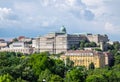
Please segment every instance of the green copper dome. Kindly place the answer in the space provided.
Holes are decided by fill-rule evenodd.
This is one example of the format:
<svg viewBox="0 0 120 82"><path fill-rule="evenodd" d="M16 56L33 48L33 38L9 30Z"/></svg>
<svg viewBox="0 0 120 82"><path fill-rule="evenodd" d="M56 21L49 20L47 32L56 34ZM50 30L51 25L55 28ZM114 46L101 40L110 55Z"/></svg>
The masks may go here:
<svg viewBox="0 0 120 82"><path fill-rule="evenodd" d="M60 32L65 33L66 33L66 29L63 25L60 30Z"/></svg>

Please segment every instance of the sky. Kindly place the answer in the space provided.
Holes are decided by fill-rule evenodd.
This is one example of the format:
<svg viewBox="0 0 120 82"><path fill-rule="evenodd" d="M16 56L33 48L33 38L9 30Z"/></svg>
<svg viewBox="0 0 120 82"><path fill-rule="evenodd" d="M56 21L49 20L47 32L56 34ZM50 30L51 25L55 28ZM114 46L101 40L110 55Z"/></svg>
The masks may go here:
<svg viewBox="0 0 120 82"><path fill-rule="evenodd" d="M19 36L36 37L40 35L43 35L47 33L52 32L59 31L59 30L63 25L66 27L67 31L67 33L84 33L103 34L107 34L110 40L115 41L120 41L120 0L0 0L0 38L7 38L5 39L17 37Z"/></svg>

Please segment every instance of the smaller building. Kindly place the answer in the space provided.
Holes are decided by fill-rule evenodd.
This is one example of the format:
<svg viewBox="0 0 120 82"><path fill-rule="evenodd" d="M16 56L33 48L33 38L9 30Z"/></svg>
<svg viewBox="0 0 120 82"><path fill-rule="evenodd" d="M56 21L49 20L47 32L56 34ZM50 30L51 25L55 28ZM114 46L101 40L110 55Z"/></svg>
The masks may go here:
<svg viewBox="0 0 120 82"><path fill-rule="evenodd" d="M40 51L40 39L41 38L37 37L32 40L32 45L33 51L35 54L35 52L39 53Z"/></svg>
<svg viewBox="0 0 120 82"><path fill-rule="evenodd" d="M9 48L10 48L14 49L13 48L17 49L20 48L18 49L23 48L28 48L29 46L30 45L24 42L15 42L11 44L10 43Z"/></svg>
<svg viewBox="0 0 120 82"><path fill-rule="evenodd" d="M0 52L6 51L7 52L13 52L20 53L18 52L25 54L32 54L33 53L33 49L31 48L22 48L18 49L12 48L14 49L10 48L1 48Z"/></svg>
<svg viewBox="0 0 120 82"><path fill-rule="evenodd" d="M101 52L90 50L71 50L67 51L63 56L62 54L61 59L66 60L66 58L68 58L72 61L74 62L74 66L85 66L87 69L91 63L94 63L95 67L96 68L100 68L105 66L105 57L103 53Z"/></svg>
<svg viewBox="0 0 120 82"><path fill-rule="evenodd" d="M20 42L31 42L33 40L31 38L23 36L20 36L16 39Z"/></svg>
<svg viewBox="0 0 120 82"><path fill-rule="evenodd" d="M15 42L11 44L10 43L9 47L3 48L2 47L0 51L3 52L1 51L13 52L17 52L15 53L19 52L25 54L29 54L33 53L33 49L29 46L30 45L25 43L25 42Z"/></svg>
<svg viewBox="0 0 120 82"><path fill-rule="evenodd" d="M0 49L6 47L7 47L7 43L4 39L0 39Z"/></svg>

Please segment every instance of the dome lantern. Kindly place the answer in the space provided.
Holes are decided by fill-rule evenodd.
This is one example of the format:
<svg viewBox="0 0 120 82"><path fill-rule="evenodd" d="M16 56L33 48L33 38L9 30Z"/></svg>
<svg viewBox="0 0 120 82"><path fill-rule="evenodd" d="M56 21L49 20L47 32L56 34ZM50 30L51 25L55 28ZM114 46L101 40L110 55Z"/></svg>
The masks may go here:
<svg viewBox="0 0 120 82"><path fill-rule="evenodd" d="M63 25L60 30L60 32L65 33L66 33L66 29Z"/></svg>

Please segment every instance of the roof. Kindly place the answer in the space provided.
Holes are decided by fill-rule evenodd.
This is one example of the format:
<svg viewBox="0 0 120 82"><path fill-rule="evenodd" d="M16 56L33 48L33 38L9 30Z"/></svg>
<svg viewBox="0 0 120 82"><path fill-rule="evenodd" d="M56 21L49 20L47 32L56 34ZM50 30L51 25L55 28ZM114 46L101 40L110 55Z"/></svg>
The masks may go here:
<svg viewBox="0 0 120 82"><path fill-rule="evenodd" d="M6 41L4 39L0 39L0 41Z"/></svg>
<svg viewBox="0 0 120 82"><path fill-rule="evenodd" d="M66 52L65 55L81 55L79 56L84 55L99 55L103 52L101 52L90 50L70 50Z"/></svg>

